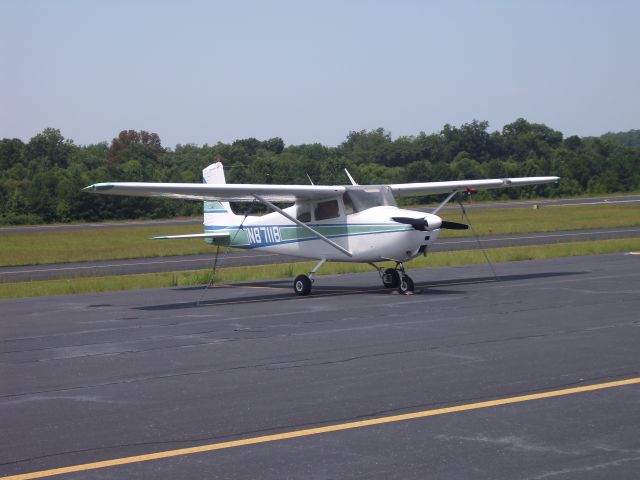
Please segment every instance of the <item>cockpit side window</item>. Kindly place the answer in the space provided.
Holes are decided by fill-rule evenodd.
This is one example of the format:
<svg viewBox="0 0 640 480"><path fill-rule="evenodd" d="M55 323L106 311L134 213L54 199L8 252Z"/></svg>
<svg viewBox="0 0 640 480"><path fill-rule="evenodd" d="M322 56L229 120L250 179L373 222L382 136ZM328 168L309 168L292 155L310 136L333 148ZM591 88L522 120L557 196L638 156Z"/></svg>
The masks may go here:
<svg viewBox="0 0 640 480"><path fill-rule="evenodd" d="M351 203L355 212L359 212L373 207L382 206L397 206L397 205L389 187L383 186L368 186L364 187L360 186L348 186L344 196L348 195ZM345 210L347 207L347 203L345 199Z"/></svg>
<svg viewBox="0 0 640 480"><path fill-rule="evenodd" d="M343 201L345 213L345 215L356 213L356 210L350 196L348 192L343 193Z"/></svg>

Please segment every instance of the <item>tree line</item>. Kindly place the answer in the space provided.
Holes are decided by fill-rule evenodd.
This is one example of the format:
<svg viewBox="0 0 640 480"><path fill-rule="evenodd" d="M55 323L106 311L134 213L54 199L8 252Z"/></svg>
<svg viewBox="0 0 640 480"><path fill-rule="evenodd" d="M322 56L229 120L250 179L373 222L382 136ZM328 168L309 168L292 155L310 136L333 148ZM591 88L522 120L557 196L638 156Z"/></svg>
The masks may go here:
<svg viewBox="0 0 640 480"><path fill-rule="evenodd" d="M202 205L198 202L145 198L88 195L80 189L92 183L111 181L201 182L202 169L219 157L223 159L228 183L308 184L310 178L316 184L348 184L343 168L348 168L359 184L376 184L505 177L557 175L563 178L559 184L480 192L477 196L482 199L507 199L634 191L640 189L640 147L630 140L637 138L637 131L593 137L565 136L545 125L519 119L500 130L491 132L487 121L474 121L458 127L446 124L439 133L394 137L383 128L367 131L351 131L343 142L335 147L319 144L285 145L281 137L262 140L250 138L212 145L178 145L173 149L163 147L158 134L142 131L124 130L108 144L78 145L62 136L58 129L48 128L26 142L5 138L0 141L0 224L16 224L168 217L202 213Z"/></svg>

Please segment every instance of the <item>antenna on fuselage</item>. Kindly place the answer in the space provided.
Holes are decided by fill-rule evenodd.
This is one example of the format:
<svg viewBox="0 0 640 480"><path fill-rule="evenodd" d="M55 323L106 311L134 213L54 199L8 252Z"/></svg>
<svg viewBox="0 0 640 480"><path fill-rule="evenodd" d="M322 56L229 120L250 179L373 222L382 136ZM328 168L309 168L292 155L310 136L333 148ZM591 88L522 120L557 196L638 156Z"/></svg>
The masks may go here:
<svg viewBox="0 0 640 480"><path fill-rule="evenodd" d="M346 174L351 182L352 185L358 185L358 184L353 178L346 168L344 169L346 173Z"/></svg>
<svg viewBox="0 0 640 480"><path fill-rule="evenodd" d="M311 184L311 185L315 185L310 176L308 175L310 174L306 174Z"/></svg>

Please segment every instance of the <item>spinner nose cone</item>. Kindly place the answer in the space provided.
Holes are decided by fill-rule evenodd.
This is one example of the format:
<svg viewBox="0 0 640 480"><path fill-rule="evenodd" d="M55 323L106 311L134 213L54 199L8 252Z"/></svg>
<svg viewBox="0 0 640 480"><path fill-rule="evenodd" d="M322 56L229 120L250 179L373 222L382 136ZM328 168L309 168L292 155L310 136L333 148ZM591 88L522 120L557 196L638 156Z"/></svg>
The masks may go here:
<svg viewBox="0 0 640 480"><path fill-rule="evenodd" d="M406 217L392 217L393 221L410 225L417 230L422 231L432 231L437 229L441 227L442 223L442 219L436 215L427 213L425 217L416 216Z"/></svg>
<svg viewBox="0 0 640 480"><path fill-rule="evenodd" d="M430 231L435 230L440 228L442 224L442 220L439 216L432 214L426 214L425 219L425 220L427 224L427 230Z"/></svg>
<svg viewBox="0 0 640 480"><path fill-rule="evenodd" d="M443 220L438 216L434 214L426 214L426 216L422 218L418 216L414 217L392 217L393 221L410 225L417 230L422 231L433 231L441 228L444 229L452 229L459 230L468 229L469 226L461 223Z"/></svg>

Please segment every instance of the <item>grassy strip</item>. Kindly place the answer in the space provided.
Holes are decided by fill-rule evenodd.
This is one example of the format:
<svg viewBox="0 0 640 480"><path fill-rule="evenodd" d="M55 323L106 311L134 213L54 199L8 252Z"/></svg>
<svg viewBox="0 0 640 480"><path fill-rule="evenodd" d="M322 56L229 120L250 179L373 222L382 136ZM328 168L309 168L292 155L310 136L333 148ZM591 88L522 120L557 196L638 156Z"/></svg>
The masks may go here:
<svg viewBox="0 0 640 480"><path fill-rule="evenodd" d="M640 190L636 191L622 192L603 194L585 193L577 195L573 195L556 197L540 197L511 199L481 200L477 201L475 195L473 198L473 203L480 205L497 205L511 203L521 203L525 202L530 203L536 203L544 206L545 203L553 201L580 199L615 199L618 197L626 197L640 194ZM403 208L434 208L441 202L434 202L436 203L424 204L408 204ZM459 196L458 198L463 198L463 196ZM449 204L454 206L454 203Z"/></svg>
<svg viewBox="0 0 640 480"><path fill-rule="evenodd" d="M509 234L602 228L630 226L640 226L640 207L636 204L597 204L597 205L546 207L535 209L530 207L495 209L480 209L474 210L472 206L466 207L468 215L478 235ZM462 216L461 212L447 211L442 213L442 217L448 220L466 223L466 219ZM441 238L449 238L469 236L469 232L462 230L444 230Z"/></svg>
<svg viewBox="0 0 640 480"><path fill-rule="evenodd" d="M214 249L199 239L156 241L149 241L150 236L173 235L198 232L198 228L191 225L168 225L164 226L84 230L68 232L63 231L0 235L0 266L33 265L39 264L152 257L212 253ZM529 207L497 209L475 209L469 205L468 212L474 227L480 235L540 232L573 229L583 229L630 226L640 226L640 207L632 204L600 204L587 206L549 207L535 210ZM469 236L467 231L445 230L441 238ZM444 219L466 222L459 212L443 212Z"/></svg>
<svg viewBox="0 0 640 480"><path fill-rule="evenodd" d="M111 228L103 227L93 230L38 232L0 235L0 266L30 265L87 261L158 257L164 256L212 253L212 247L200 239L167 240L151 241L151 237L165 235L174 235L201 232L201 228L191 225L168 225L164 226L120 228Z"/></svg>
<svg viewBox="0 0 640 480"><path fill-rule="evenodd" d="M79 278L59 280L0 284L0 298L14 298L126 290L145 288L162 288L203 284L207 282L210 274L209 270L196 270L186 272ZM634 251L640 250L640 238L565 243L546 245L513 247L489 249L488 254L492 262L503 262ZM286 264L245 267L235 267L220 269L217 282L233 282L263 280L278 278L290 278L298 274L309 272L316 262L299 262ZM475 250L443 252L431 254L427 257L418 257L408 264L409 268L430 268L484 263L485 259L481 251ZM370 266L354 263L328 263L321 269L320 274L326 275L372 271Z"/></svg>

